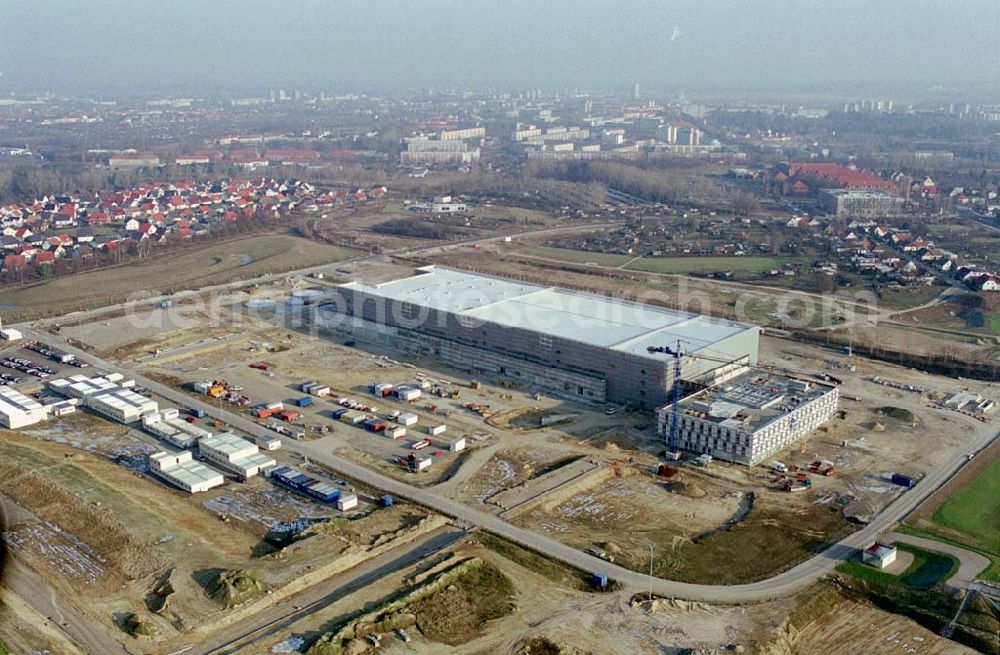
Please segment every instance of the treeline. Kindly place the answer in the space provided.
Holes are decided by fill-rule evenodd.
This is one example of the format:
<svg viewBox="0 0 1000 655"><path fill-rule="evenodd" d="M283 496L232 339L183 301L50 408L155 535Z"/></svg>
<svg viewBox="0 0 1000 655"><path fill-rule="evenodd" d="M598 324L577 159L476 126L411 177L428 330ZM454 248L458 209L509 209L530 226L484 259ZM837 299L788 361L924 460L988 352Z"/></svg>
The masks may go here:
<svg viewBox="0 0 1000 655"><path fill-rule="evenodd" d="M937 353L925 354L888 348L868 340L850 340L845 337L802 330L796 330L791 332L796 340L816 344L831 345L839 349L844 346L851 345L854 353L858 355L940 375L991 381L1000 381L1000 365L988 360L972 361L957 354L945 351Z"/></svg>
<svg viewBox="0 0 1000 655"><path fill-rule="evenodd" d="M386 221L373 226L369 229L374 232L391 235L425 239L449 240L474 237L481 231L453 225L438 223L427 220L415 220L411 218L402 218Z"/></svg>
<svg viewBox="0 0 1000 655"><path fill-rule="evenodd" d="M598 183L652 202L672 203L681 198L687 188L685 182L678 177L624 163L601 161L574 161L570 162L547 162L537 167L537 174L541 177L548 177L578 183Z"/></svg>

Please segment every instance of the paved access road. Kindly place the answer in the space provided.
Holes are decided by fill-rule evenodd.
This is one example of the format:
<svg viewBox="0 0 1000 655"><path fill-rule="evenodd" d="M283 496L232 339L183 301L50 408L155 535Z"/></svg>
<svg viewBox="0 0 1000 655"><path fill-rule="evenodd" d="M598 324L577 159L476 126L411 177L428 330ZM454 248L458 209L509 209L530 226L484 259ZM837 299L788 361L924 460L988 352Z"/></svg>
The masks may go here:
<svg viewBox="0 0 1000 655"><path fill-rule="evenodd" d="M912 545L925 550L944 553L955 557L959 562L959 567L953 576L945 582L950 586L962 589L968 589L973 587L977 576L990 566L991 562L987 557L963 548L939 541L897 532L890 532L882 535L881 541L891 543L895 542Z"/></svg>
<svg viewBox="0 0 1000 655"><path fill-rule="evenodd" d="M863 528L802 563L766 580L740 585L705 585L653 579L653 592L662 596L721 603L756 602L796 593L835 569L838 563L870 544L895 525L958 471L967 461L967 450L963 450L926 475L914 488L905 492ZM366 484L389 492L474 526L481 528L585 571L602 571L630 590L641 591L649 588L649 576L604 561L549 537L514 526L501 518L456 501L437 495L433 490L417 488L332 454L330 438L304 442L284 438L284 447L289 451L308 456L312 460ZM130 369L99 360L85 352L49 335L33 334L28 330L25 337L58 342L60 347L105 370L119 372L134 379L141 385L182 407L196 407L238 429L258 435L264 428L247 418L193 398L180 391L145 378ZM979 450L998 436L984 424L977 428L976 443L968 448Z"/></svg>
<svg viewBox="0 0 1000 655"><path fill-rule="evenodd" d="M220 629L186 651L184 655L232 655L249 644L278 633L300 620L357 591L389 574L403 569L434 553L452 545L467 533L452 526L430 532L411 542L401 545L304 590L267 609L252 615L237 623Z"/></svg>

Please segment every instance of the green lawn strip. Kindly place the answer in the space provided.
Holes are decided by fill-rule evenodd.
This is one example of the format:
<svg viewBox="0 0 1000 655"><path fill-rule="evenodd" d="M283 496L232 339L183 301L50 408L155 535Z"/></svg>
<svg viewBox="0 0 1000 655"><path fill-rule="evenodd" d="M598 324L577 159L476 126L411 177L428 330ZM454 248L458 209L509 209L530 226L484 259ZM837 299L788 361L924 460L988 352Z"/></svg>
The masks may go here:
<svg viewBox="0 0 1000 655"><path fill-rule="evenodd" d="M794 262L790 258L768 257L738 256L722 256L716 257L708 256L706 257L647 257L631 263L626 268L632 270L651 272L681 274L691 272L704 272L723 271L761 273L775 269L780 269Z"/></svg>
<svg viewBox="0 0 1000 655"><path fill-rule="evenodd" d="M529 256L553 259L574 263L586 263L591 262L604 266L620 266L632 258L631 256L611 253L604 253L549 246L531 246L517 249L517 253Z"/></svg>
<svg viewBox="0 0 1000 655"><path fill-rule="evenodd" d="M981 471L966 485L945 501L931 517L931 522L949 530L953 530L968 536L976 545L989 550L991 544L995 547L1000 547L1000 491L1000 458L997 458Z"/></svg>
<svg viewBox="0 0 1000 655"><path fill-rule="evenodd" d="M891 574L854 561L845 561L837 567L838 571L878 585L892 585L901 584L913 589L925 589L939 582L947 580L957 571L959 564L958 559L946 554L929 551L906 544L897 544L897 549L913 554L914 559L908 568L900 575Z"/></svg>
<svg viewBox="0 0 1000 655"><path fill-rule="evenodd" d="M1000 582L1000 554L989 552L966 543L960 542L946 537L933 532L916 528L906 525L897 526L896 531L901 533L925 538L947 544L980 554L987 558L991 561L991 565L984 571L978 575L978 579L990 581L995 581Z"/></svg>

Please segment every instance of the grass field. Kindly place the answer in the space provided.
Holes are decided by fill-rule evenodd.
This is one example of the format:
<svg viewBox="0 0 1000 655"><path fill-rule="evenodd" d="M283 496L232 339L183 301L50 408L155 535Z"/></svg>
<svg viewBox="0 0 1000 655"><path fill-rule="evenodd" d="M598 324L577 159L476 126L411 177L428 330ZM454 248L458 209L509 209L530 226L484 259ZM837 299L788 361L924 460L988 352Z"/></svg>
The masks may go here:
<svg viewBox="0 0 1000 655"><path fill-rule="evenodd" d="M583 264L591 262L603 266L620 266L633 258L627 255L622 255L590 252L581 250L546 246L532 246L530 247L520 248L516 251L523 255Z"/></svg>
<svg viewBox="0 0 1000 655"><path fill-rule="evenodd" d="M989 552L996 553L1000 550L1000 457L977 474L970 483L946 500L930 518L933 523L943 528L964 534L981 548Z"/></svg>
<svg viewBox="0 0 1000 655"><path fill-rule="evenodd" d="M977 578L984 580L1000 582L1000 555L973 548L966 544L947 538L935 533L920 529L907 525L900 525L895 529L902 533L938 541L977 552L990 559L991 563L990 567L980 574Z"/></svg>
<svg viewBox="0 0 1000 655"><path fill-rule="evenodd" d="M984 322L984 326L990 334L996 335L1000 335L1000 311L991 311L983 314L985 320Z"/></svg>
<svg viewBox="0 0 1000 655"><path fill-rule="evenodd" d="M636 261L628 265L626 269L649 272L676 274L700 272L731 271L735 274L744 273L760 273L785 266L794 261L788 258L743 256L736 257L667 257L645 258Z"/></svg>
<svg viewBox="0 0 1000 655"><path fill-rule="evenodd" d="M837 567L838 571L866 581L884 585L902 584L913 589L925 589L937 583L947 580L957 569L959 564L957 558L928 551L905 544L897 544L898 549L913 554L914 560L907 569L898 576L878 570L856 561L846 561Z"/></svg>
<svg viewBox="0 0 1000 655"><path fill-rule="evenodd" d="M922 305L932 300L943 292L943 288L939 286L928 286L902 290L886 290L882 292L878 302L880 307L896 310L901 310Z"/></svg>
<svg viewBox="0 0 1000 655"><path fill-rule="evenodd" d="M227 282L342 260L353 256L354 251L309 240L287 232L277 232L203 245L197 245L123 265L54 279L25 287L0 290L0 305L8 306L3 317L9 321L24 320L122 302L138 292L147 291L154 295Z"/></svg>

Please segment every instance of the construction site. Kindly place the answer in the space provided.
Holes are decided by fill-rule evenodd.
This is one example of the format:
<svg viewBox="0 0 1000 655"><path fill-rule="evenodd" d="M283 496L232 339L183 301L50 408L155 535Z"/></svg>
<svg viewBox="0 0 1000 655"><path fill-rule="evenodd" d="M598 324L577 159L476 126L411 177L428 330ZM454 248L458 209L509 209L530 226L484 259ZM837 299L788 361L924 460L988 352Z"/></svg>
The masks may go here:
<svg viewBox="0 0 1000 655"><path fill-rule="evenodd" d="M307 651L316 655L375 645L368 633L395 634L380 649L473 653L509 648L543 636L567 648L588 649L588 642L558 626L600 610L592 626L609 652L639 652L651 640L684 644L687 621L721 642L765 642L773 637L735 608L704 605L637 605L594 582L592 572L569 567L420 507L323 464L327 455L571 547L602 562L666 580L725 585L765 580L806 560L862 527L936 468L990 430L993 385L947 379L755 333L752 349L733 359L703 352L694 379L662 387L665 400L653 412L633 404L553 392L549 382L468 367L425 352L288 320L318 303L333 286L296 280L218 296L214 308L183 299L142 316L164 328L123 333L124 317L108 315L62 327L56 334L97 357L89 370L43 357L16 343L0 354L54 369L45 379L29 373L9 387L47 407L75 406L3 436L4 494L12 503L6 541L16 559L61 577L60 594L93 598L94 618L119 633L144 635L131 644L143 653L169 653L209 633L247 653ZM457 583L474 600L476 584L509 587L508 603L481 610L512 632L463 630L434 618L456 611L441 590ZM313 584L347 575L345 592L306 612ZM664 333L656 361L668 380L685 351ZM366 562L384 562L406 549L393 573L368 581ZM712 448L699 441L695 421L733 432L715 434ZM370 271L373 280L397 280L400 267L381 264ZM278 630L250 631L284 612L290 614ZM760 611L787 615L791 601L773 601ZM748 438L746 459L730 448L736 438ZM825 403L812 424L802 418L815 402ZM45 496L28 493L45 474ZM369 581L361 603L351 584ZM520 614L561 616L531 623ZM761 432L784 419L778 437ZM94 506L125 524L98 518ZM431 547L435 557L418 564L420 554ZM93 525L110 526L99 539ZM117 401L94 401L110 392Z"/></svg>
<svg viewBox="0 0 1000 655"><path fill-rule="evenodd" d="M613 543L627 525L651 525L655 543L677 556L657 564L664 573L687 570L679 561L691 557L690 571L679 577L700 581L732 564L735 581L765 577L790 565L866 522L907 488L901 478L917 484L923 472L940 463L985 423L937 403L960 391L954 381L769 337L760 338L759 361L742 368L726 361L726 380L697 393L686 387L680 415L689 418L691 404L720 405L703 394L718 394L729 412L763 412L762 425L773 423L776 408L792 432L746 463L682 441L671 447L671 403L656 415L623 405L576 402L500 374L475 376L440 359L358 339L354 331L313 333L280 325L281 311L264 317L244 310L246 295L232 296L232 325L215 326L210 333L194 327L160 333L155 344L144 341L116 346L121 362L148 376L198 396L197 382L215 380L212 403L253 416L264 432L293 437L407 483L479 506L583 548L630 551L629 545ZM727 540L749 537L762 542L776 525L787 537L789 547L773 547L782 557L760 559L752 573L723 556ZM754 374L781 381L783 391L743 400L758 407L732 409L735 387L755 384ZM812 424L798 418L810 405L802 400L821 399L827 403ZM969 387L984 398L996 394L988 384ZM875 382L877 378L921 389L918 393ZM260 409L278 403L285 409L263 417ZM303 381L312 382L321 395L303 393ZM649 561L639 553L633 563L638 570ZM374 270L375 279L392 279L390 272ZM279 305L289 295L274 289L273 296ZM682 418L678 431L681 441L686 429ZM680 463L666 456L682 451Z"/></svg>

